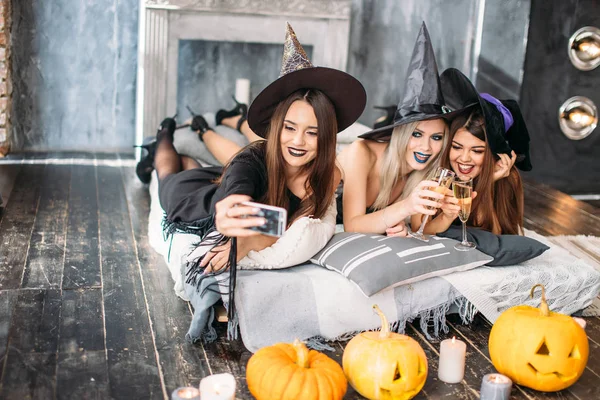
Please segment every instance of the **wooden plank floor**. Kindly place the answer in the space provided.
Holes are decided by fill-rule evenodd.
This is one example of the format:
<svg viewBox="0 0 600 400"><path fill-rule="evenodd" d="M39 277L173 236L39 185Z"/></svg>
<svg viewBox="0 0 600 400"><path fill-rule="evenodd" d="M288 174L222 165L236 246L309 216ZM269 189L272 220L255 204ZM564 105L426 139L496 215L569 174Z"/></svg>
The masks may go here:
<svg viewBox="0 0 600 400"><path fill-rule="evenodd" d="M224 341L225 325L219 325L220 338L213 344L193 346L183 340L191 317L190 306L175 296L170 275L161 257L149 247L147 235L149 197L147 188L136 180L131 156L76 153L45 154L26 154L24 162L16 155L0 162L0 191L6 206L0 217L0 399L168 399L177 386L198 385L201 378L209 374L229 372L237 377L239 399L251 398L245 382L245 366L251 355L240 341ZM490 362L487 341L491 325L479 315L471 326L463 326L455 317L449 316L449 332L433 342L428 342L418 329L418 322L407 326L407 334L419 342L428 356L430 372L424 389L416 399L477 399L482 376L495 370ZM600 235L600 214L596 208L547 187L526 182L526 227L545 235L576 234ZM590 360L582 378L568 390L546 394L515 386L512 393L513 399L600 399L600 318L587 318L590 343ZM438 342L453 335L467 342L467 367L464 380L452 386L437 380ZM344 343L336 343L336 351L327 353L341 363ZM350 387L346 399L361 399ZM45 162L46 157L59 160L52 164Z"/></svg>

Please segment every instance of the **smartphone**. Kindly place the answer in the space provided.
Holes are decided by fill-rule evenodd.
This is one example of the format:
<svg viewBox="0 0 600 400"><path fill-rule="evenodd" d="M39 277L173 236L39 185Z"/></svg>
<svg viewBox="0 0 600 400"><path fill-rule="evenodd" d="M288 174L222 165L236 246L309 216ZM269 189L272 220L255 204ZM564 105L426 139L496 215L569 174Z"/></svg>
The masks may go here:
<svg viewBox="0 0 600 400"><path fill-rule="evenodd" d="M266 222L263 226L250 227L248 229L256 231L269 236L281 237L286 229L287 221L287 210L283 208L254 202L243 202L242 205L259 209L258 214L246 216L251 217L256 216L265 218Z"/></svg>

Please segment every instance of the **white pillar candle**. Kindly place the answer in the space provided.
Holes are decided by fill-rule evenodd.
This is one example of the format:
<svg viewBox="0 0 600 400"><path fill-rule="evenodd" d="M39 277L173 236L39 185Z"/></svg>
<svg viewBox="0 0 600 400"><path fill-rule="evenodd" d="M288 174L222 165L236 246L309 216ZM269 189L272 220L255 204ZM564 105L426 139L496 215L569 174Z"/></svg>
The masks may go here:
<svg viewBox="0 0 600 400"><path fill-rule="evenodd" d="M509 400L512 387L512 381L507 377L501 374L496 373L485 375L482 380L482 384L480 390L480 400Z"/></svg>
<svg viewBox="0 0 600 400"><path fill-rule="evenodd" d="M235 400L235 395L236 385L235 378L230 373L219 374L211 375L202 379L200 383L200 396L201 400Z"/></svg>
<svg viewBox="0 0 600 400"><path fill-rule="evenodd" d="M237 79L236 82L235 93L235 97L237 101L244 104L249 105L250 101L250 79Z"/></svg>
<svg viewBox="0 0 600 400"><path fill-rule="evenodd" d="M438 378L445 383L456 383L461 382L464 376L466 349L466 344L460 340L456 340L454 336L452 339L447 339L441 342L438 372Z"/></svg>
<svg viewBox="0 0 600 400"><path fill-rule="evenodd" d="M200 393L198 389L194 387L180 387L173 391L171 396L171 400L200 400Z"/></svg>

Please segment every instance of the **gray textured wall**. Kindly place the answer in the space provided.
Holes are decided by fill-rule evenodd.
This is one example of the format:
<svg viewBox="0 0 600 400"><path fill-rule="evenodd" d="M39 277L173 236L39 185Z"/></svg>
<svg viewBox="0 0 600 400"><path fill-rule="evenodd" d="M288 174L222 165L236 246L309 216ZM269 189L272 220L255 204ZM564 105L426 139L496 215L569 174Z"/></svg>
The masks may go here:
<svg viewBox="0 0 600 400"><path fill-rule="evenodd" d="M531 0L504 0L502 1L486 1L485 7L480 56L478 62L478 69L476 87L483 92L487 92L500 98L508 98L519 99L526 48L526 39L528 34Z"/></svg>
<svg viewBox="0 0 600 400"><path fill-rule="evenodd" d="M248 78L251 82L250 94L252 99L265 87L279 76L282 54L282 46L277 44L241 43L204 41L194 40L181 40L179 47L178 80L177 88L178 120L182 121L188 117L189 113L186 109L187 104L195 113L215 112L219 109L232 109L235 104L231 98L235 93L235 79ZM312 46L303 47L310 59L312 53Z"/></svg>
<svg viewBox="0 0 600 400"><path fill-rule="evenodd" d="M530 0L504 0L500 1L486 1L485 6L483 30L480 55L516 81L521 81L525 51L530 9Z"/></svg>
<svg viewBox="0 0 600 400"><path fill-rule="evenodd" d="M130 149L135 137L135 98L137 54L138 0L113 0L109 2L56 0L20 0L13 2L13 68L14 74L13 139L16 149L51 150L73 149L103 151L114 149ZM421 21L428 23L440 71L451 66L460 68L468 75L473 65L473 47L479 0L353 0L348 70L364 83L369 98L367 108L360 121L370 126L381 114L371 106L398 103L408 62ZM183 42L180 46L180 65L178 89L179 114L186 117L185 104L200 112L233 107L229 96L234 92L235 79L243 77L251 79L253 96L277 75L281 53L277 46L226 43L220 47L208 42ZM508 0L517 6L528 0ZM510 73L515 67L499 65ZM488 10L493 10L493 2L488 1Z"/></svg>
<svg viewBox="0 0 600 400"><path fill-rule="evenodd" d="M470 71L472 60L472 40L476 30L476 22L477 0L399 0L378 1L372 0L353 0L348 72L358 78L366 87L368 98L367 107L359 121L369 125L381 115L381 111L372 109L373 105L391 105L399 102L407 67L418 31L422 22L426 22L432 41L440 73L447 67L457 67L468 75Z"/></svg>
<svg viewBox="0 0 600 400"><path fill-rule="evenodd" d="M135 91L137 56L138 0L113 0L107 1L85 0L19 0L13 2L12 57L13 77L13 143L15 148L39 150L52 149L73 149L106 151L119 148L130 148L134 141L135 133Z"/></svg>

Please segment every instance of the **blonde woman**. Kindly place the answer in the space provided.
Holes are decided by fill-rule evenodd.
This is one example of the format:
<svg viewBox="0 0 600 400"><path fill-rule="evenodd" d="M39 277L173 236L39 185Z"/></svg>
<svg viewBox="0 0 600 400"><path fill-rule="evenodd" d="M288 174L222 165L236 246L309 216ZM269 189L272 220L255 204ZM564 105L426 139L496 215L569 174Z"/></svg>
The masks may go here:
<svg viewBox="0 0 600 400"><path fill-rule="evenodd" d="M424 180L430 171L438 166L440 154L447 144L448 130L447 118L456 114L446 108L441 90L436 62L427 30L424 23L419 33L408 70L402 98L395 115L393 124L364 134L337 156L343 172L343 195L338 194L338 220L342 219L345 231L382 233L392 236L407 236L406 218L416 214L434 215L445 202L437 202L445 197L429 189L438 183Z"/></svg>

